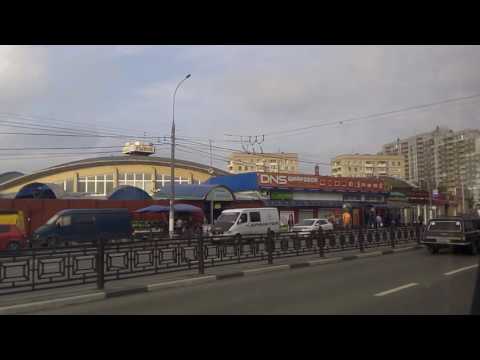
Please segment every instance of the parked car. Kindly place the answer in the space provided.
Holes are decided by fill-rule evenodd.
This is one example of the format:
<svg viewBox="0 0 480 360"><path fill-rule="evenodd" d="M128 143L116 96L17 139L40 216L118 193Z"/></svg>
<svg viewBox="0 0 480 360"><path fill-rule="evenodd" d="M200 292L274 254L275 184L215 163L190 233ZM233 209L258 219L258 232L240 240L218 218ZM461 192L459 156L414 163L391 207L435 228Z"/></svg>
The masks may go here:
<svg viewBox="0 0 480 360"><path fill-rule="evenodd" d="M211 228L212 235L225 235L237 237L260 234L266 234L269 229L276 233L280 231L280 220L278 210L275 208L248 208L244 209L234 209L224 210Z"/></svg>
<svg viewBox="0 0 480 360"><path fill-rule="evenodd" d="M42 247L46 246L50 247L95 242L100 239L107 241L127 239L131 238L133 233L132 222L132 217L127 209L70 209L60 211L34 232L32 240L33 247Z"/></svg>
<svg viewBox="0 0 480 360"><path fill-rule="evenodd" d="M475 255L478 254L480 247L480 217L465 217L446 217L431 219L428 224L424 233L422 243L426 245L430 253L435 254L442 248L450 247L457 248L468 248L471 254Z"/></svg>
<svg viewBox="0 0 480 360"><path fill-rule="evenodd" d="M0 251L17 251L23 248L27 247L27 239L24 232L19 229L16 225L6 224L0 224Z"/></svg>
<svg viewBox="0 0 480 360"><path fill-rule="evenodd" d="M302 220L299 224L295 225L292 230L295 232L309 233L313 231L316 231L321 227L323 231L330 231L334 229L334 225L328 221L328 219L313 218L311 219L306 219Z"/></svg>

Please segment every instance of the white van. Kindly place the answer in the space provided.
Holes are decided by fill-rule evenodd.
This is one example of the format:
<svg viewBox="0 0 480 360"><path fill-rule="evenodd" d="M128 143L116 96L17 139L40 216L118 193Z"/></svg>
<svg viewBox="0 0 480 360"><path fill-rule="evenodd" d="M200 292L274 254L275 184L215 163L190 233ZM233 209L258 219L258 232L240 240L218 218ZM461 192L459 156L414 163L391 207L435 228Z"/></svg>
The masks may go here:
<svg viewBox="0 0 480 360"><path fill-rule="evenodd" d="M216 221L212 228L212 232L214 235L221 234L231 236L238 236L258 234L267 234L268 228L276 233L280 231L280 224L279 213L276 208L246 208L244 209L234 209L224 210Z"/></svg>

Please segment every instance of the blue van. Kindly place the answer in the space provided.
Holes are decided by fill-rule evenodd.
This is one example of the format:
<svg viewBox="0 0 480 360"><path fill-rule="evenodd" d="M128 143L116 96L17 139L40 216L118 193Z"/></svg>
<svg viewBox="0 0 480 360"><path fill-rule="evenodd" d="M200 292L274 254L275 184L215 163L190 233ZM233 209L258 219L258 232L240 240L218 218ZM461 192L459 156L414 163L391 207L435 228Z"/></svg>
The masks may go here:
<svg viewBox="0 0 480 360"><path fill-rule="evenodd" d="M32 247L55 247L86 243L95 243L100 239L107 241L127 239L131 238L133 232L131 215L127 209L67 209L59 212L48 220L46 224L41 226L33 233L32 242Z"/></svg>

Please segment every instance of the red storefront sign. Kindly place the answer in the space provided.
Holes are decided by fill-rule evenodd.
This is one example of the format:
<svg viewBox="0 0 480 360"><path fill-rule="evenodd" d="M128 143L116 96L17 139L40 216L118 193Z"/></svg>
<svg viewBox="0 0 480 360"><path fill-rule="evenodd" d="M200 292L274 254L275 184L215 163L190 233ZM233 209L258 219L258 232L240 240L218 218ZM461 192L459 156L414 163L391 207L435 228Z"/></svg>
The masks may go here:
<svg viewBox="0 0 480 360"><path fill-rule="evenodd" d="M260 187L279 188L291 188L319 190L342 191L381 192L385 192L384 182L382 180L359 178L351 178L324 176L307 175L287 174L262 173L257 175L257 182Z"/></svg>

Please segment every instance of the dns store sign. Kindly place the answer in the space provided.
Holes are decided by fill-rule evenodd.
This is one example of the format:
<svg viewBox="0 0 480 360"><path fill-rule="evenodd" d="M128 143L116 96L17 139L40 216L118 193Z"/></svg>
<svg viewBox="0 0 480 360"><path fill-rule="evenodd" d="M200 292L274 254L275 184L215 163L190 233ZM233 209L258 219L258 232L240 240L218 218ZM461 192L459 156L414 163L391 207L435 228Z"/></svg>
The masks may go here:
<svg viewBox="0 0 480 360"><path fill-rule="evenodd" d="M368 191L373 192L384 191L384 185L383 181L377 180L372 180L353 178L344 178L324 176L294 175L288 175L266 174L257 174L258 184L270 187L279 187L300 188L317 189L321 190L324 189L350 191Z"/></svg>

